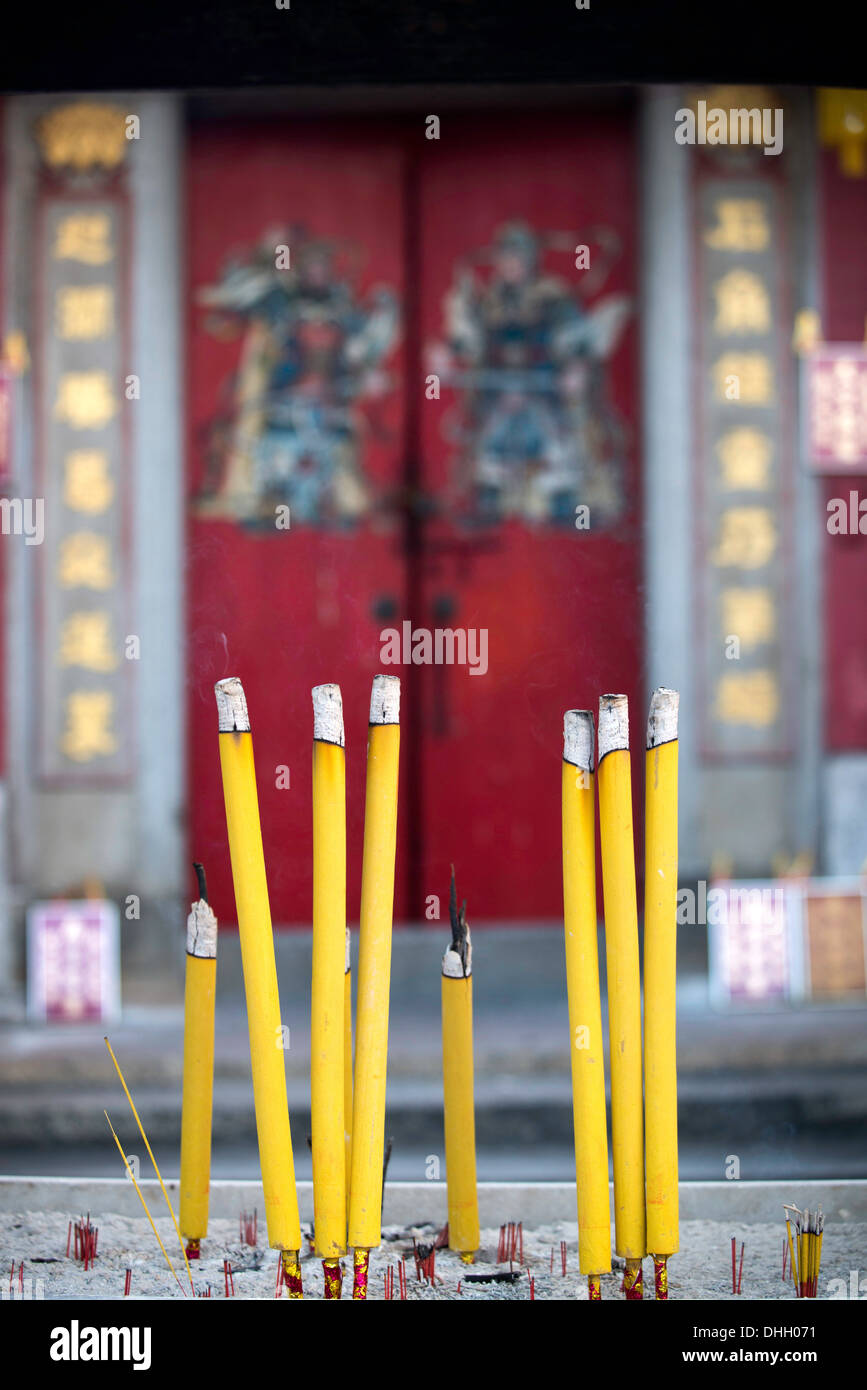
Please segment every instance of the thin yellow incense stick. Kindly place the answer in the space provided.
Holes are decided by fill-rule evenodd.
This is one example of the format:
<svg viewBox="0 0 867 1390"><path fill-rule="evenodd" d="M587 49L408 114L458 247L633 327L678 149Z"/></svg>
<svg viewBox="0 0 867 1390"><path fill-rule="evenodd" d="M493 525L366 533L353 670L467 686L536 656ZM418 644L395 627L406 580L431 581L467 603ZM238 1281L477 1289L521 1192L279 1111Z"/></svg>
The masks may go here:
<svg viewBox="0 0 867 1390"><path fill-rule="evenodd" d="M183 1295L187 1297L185 1291L167 1254L143 1195L136 1180L131 1167L109 1118L108 1113L104 1109L104 1113L115 1141L123 1159L129 1177L132 1181L169 1268L176 1279Z"/></svg>
<svg viewBox="0 0 867 1390"><path fill-rule="evenodd" d="M178 1242L183 1252L183 1262L186 1266L186 1271L189 1275L190 1289L196 1290L193 1284L193 1273L189 1265L189 1260L186 1256L186 1249L181 1232L181 1228L176 1221L174 1211L172 1211L172 1205L165 1190L165 1184L163 1180L163 1176L157 1166L157 1162L153 1155L153 1151L147 1141L147 1135L140 1119L139 1114L132 1102L132 1096L129 1092L129 1088L124 1079L124 1073L121 1072L121 1066L111 1047L111 1043L106 1037L106 1046L111 1055L111 1061L113 1061L126 1096L129 1102L129 1107L135 1117L136 1123L139 1127L140 1134L145 1142L145 1147L150 1156L150 1161L154 1167L154 1172L160 1180L160 1186L163 1190L164 1197L178 1236Z"/></svg>
<svg viewBox="0 0 867 1390"><path fill-rule="evenodd" d="M789 1249L792 1274L797 1290L798 1286L798 1275L797 1262L795 1256L795 1250L792 1236L790 1220L787 1216L786 1225Z"/></svg>

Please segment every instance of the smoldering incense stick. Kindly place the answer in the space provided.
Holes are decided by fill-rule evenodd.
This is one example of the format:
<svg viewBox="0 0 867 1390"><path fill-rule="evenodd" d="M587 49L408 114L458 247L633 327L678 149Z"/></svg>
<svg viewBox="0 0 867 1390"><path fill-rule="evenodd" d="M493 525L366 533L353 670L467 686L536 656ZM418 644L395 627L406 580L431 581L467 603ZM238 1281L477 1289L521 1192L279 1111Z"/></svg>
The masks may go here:
<svg viewBox="0 0 867 1390"><path fill-rule="evenodd" d="M354 1110L352 1122L353 1148L348 1242L354 1249L353 1299L364 1300L367 1295L369 1251L381 1243L381 1217L385 1167L383 1154L387 1063L389 1000L397 821L400 730L400 682L397 677L380 674L374 677L370 702L359 944Z"/></svg>
<svg viewBox="0 0 867 1390"><path fill-rule="evenodd" d="M192 904L187 921L181 1147L180 1226L187 1241L186 1258L199 1258L201 1241L208 1234L214 1056L217 919L208 902L204 867L197 862L194 866L199 886L199 899Z"/></svg>
<svg viewBox="0 0 867 1390"><path fill-rule="evenodd" d="M600 697L598 734L600 831L603 880L608 990L616 1250L626 1261L625 1287L627 1300L643 1298L642 1263L646 1250L644 1173L640 979L627 696L617 693Z"/></svg>
<svg viewBox="0 0 867 1390"><path fill-rule="evenodd" d="M594 718L590 711L570 710L564 714L564 743L562 767L562 848L566 965L569 1014L580 1272L587 1276L589 1301L601 1300L601 1274L611 1269L611 1249L605 1083L597 939L594 790Z"/></svg>
<svg viewBox="0 0 867 1390"><path fill-rule="evenodd" d="M464 1263L472 1263L480 1243L476 1167L473 1070L472 985L472 952L465 901L458 911L454 869L452 865L450 891L450 917L453 939L442 960L442 1030L446 1164L448 1204L449 1248L459 1252Z"/></svg>
<svg viewBox="0 0 867 1390"><path fill-rule="evenodd" d="M344 729L341 691L335 683L313 688L314 739L313 748L313 953L311 1011L311 1113L315 1246L323 1262L326 1299L340 1298L342 1274L339 1256L345 1253L347 1231L344 1102L344 1039L343 1032L346 923L346 829Z"/></svg>
<svg viewBox="0 0 867 1390"><path fill-rule="evenodd" d="M272 929L260 824L251 730L245 695L240 680L232 676L216 683L220 759L247 1006L254 1099L269 1244L281 1251L288 1297L302 1297L299 1256L301 1237L287 1097L282 1028Z"/></svg>
<svg viewBox="0 0 867 1390"><path fill-rule="evenodd" d="M645 787L644 1028L646 1200L647 1244L654 1261L656 1299L667 1300L669 1256L678 1251L679 1231L676 1045L676 925L678 846L678 692L660 687L651 696L646 738Z"/></svg>

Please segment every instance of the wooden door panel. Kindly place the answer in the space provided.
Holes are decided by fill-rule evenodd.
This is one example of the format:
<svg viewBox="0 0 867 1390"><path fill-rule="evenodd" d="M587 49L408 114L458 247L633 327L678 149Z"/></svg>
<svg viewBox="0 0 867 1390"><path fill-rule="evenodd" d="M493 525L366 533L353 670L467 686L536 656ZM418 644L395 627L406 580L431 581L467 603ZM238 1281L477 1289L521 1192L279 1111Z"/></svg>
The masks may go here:
<svg viewBox="0 0 867 1390"><path fill-rule="evenodd" d="M312 889L310 788L313 684L336 680L342 687L346 726L350 921L358 914L368 711L371 679L380 668L378 635L386 612L403 608L406 572L401 518L393 505L403 470L403 155L392 135L343 127L337 131L295 121L228 131L206 126L191 131L188 180L189 492L188 554L189 742L191 805L190 852L205 863L217 913L232 921L234 905L219 773L214 681L229 673L242 677L251 714L273 922L310 923ZM397 886L396 913L406 915L403 876ZM399 841L405 842L406 799L403 795Z"/></svg>
<svg viewBox="0 0 867 1390"><path fill-rule="evenodd" d="M428 389L420 417L422 485L426 496L419 626L488 630L488 671L482 676L457 665L422 666L419 800L422 806L420 896L443 889L453 859L474 920L553 918L562 914L559 765L563 709L596 706L601 692L622 690L631 696L637 772L642 738L640 569L635 334L635 190L632 123L620 116L483 122L441 142L420 170L420 328Z"/></svg>

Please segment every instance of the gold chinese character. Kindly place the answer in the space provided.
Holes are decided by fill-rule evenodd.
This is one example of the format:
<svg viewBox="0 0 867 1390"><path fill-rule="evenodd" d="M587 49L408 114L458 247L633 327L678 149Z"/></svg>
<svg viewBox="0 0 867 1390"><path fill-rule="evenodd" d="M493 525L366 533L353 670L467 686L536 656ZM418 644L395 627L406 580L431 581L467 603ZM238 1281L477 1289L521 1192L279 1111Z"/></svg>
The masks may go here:
<svg viewBox="0 0 867 1390"><path fill-rule="evenodd" d="M109 540L106 536L96 533L82 531L69 534L60 544L58 574L60 585L65 588L80 587L102 590L110 589L115 581L112 571Z"/></svg>
<svg viewBox="0 0 867 1390"><path fill-rule="evenodd" d="M764 206L760 200L754 199L732 198L719 200L715 205L717 225L704 231L704 239L707 245L717 250L736 251L759 251L765 249L769 243L770 233Z"/></svg>
<svg viewBox="0 0 867 1390"><path fill-rule="evenodd" d="M104 265L112 259L114 252L110 239L111 219L105 212L71 214L57 224L53 258L75 260L91 266Z"/></svg>
<svg viewBox="0 0 867 1390"><path fill-rule="evenodd" d="M770 467L772 452L772 440L760 430L749 427L744 427L726 432L717 443L716 450L722 465L722 485L727 490L760 490L770 486Z"/></svg>
<svg viewBox="0 0 867 1390"><path fill-rule="evenodd" d="M97 671L111 671L119 664L117 654L112 648L110 632L110 614L100 611L91 612L79 611L71 614L64 621L61 632L59 662L63 666L74 665Z"/></svg>
<svg viewBox="0 0 867 1390"><path fill-rule="evenodd" d="M717 399L738 401L744 404L767 404L773 400L773 371L769 359L762 353L749 353L727 352L717 360L712 368Z"/></svg>
<svg viewBox="0 0 867 1390"><path fill-rule="evenodd" d="M715 714L722 723L747 725L756 728L767 727L775 722L779 714L780 700L778 680L771 670L758 670L750 672L730 672L720 677L716 691Z"/></svg>
<svg viewBox="0 0 867 1390"><path fill-rule="evenodd" d="M114 328L114 293L112 287L105 285L73 286L63 287L58 291L56 304L57 314L57 332L61 338L69 340L89 340L108 337Z"/></svg>
<svg viewBox="0 0 867 1390"><path fill-rule="evenodd" d="M54 410L55 418L67 421L73 429L101 428L117 413L118 406L109 373L103 370L64 373L60 380L58 397Z"/></svg>
<svg viewBox="0 0 867 1390"><path fill-rule="evenodd" d="M90 514L99 514L107 509L114 497L114 484L110 476L108 455L103 450L74 450L67 455L65 463L64 499L69 508Z"/></svg>
<svg viewBox="0 0 867 1390"><path fill-rule="evenodd" d="M765 332L770 330L771 322L769 296L763 281L752 272L742 269L733 269L721 278L713 288L717 308L715 324L716 331L721 334L734 333Z"/></svg>
<svg viewBox="0 0 867 1390"><path fill-rule="evenodd" d="M727 587L721 590L720 599L722 619L722 631L725 636L732 634L738 637L742 648L747 649L772 640L776 634L776 613L772 591L766 588Z"/></svg>
<svg viewBox="0 0 867 1390"><path fill-rule="evenodd" d="M78 762L90 761L96 756L113 754L117 748L117 740L111 728L112 718L114 711L114 698L111 692L93 691L76 691L69 694L65 702L66 718L66 728L61 739L61 749L68 758Z"/></svg>
<svg viewBox="0 0 867 1390"><path fill-rule="evenodd" d="M768 563L775 551L777 541L775 520L771 511L766 507L732 507L722 514L718 545L712 556L712 561L716 566L749 569L757 569Z"/></svg>

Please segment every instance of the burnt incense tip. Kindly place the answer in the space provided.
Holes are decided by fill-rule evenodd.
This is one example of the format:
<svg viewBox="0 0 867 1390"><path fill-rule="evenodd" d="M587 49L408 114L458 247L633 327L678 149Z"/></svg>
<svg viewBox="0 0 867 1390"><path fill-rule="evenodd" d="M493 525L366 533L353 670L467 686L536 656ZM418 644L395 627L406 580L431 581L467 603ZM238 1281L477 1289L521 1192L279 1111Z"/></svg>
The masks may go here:
<svg viewBox="0 0 867 1390"><path fill-rule="evenodd" d="M398 676L378 674L373 677L369 724L374 725L398 725L400 721L400 680Z"/></svg>
<svg viewBox="0 0 867 1390"><path fill-rule="evenodd" d="M569 710L564 713L564 744L563 757L565 761L583 771L594 772L594 755L595 733L594 718L592 712L585 710Z"/></svg>
<svg viewBox="0 0 867 1390"><path fill-rule="evenodd" d="M344 730L342 697L339 685L332 683L317 686L312 689L312 696L314 716L314 739L344 747Z"/></svg>
<svg viewBox="0 0 867 1390"><path fill-rule="evenodd" d="M349 973L351 969L351 936L349 926L346 926L346 933L345 956L345 974Z"/></svg>
<svg viewBox="0 0 867 1390"><path fill-rule="evenodd" d="M205 870L203 865L199 862L193 862L193 868L196 875L199 893L199 897L202 901L207 902L208 897Z"/></svg>
<svg viewBox="0 0 867 1390"><path fill-rule="evenodd" d="M217 918L207 902L201 899L192 904L187 920L186 951L188 955L205 959L215 959L217 952Z"/></svg>
<svg viewBox="0 0 867 1390"><path fill-rule="evenodd" d="M629 734L628 701L626 694L605 694L600 697L599 706L598 739L598 757L600 764L608 752L629 749Z"/></svg>
<svg viewBox="0 0 867 1390"><path fill-rule="evenodd" d="M470 936L466 913L466 899L458 910L454 867L452 864L451 871L449 906L452 940L442 959L442 974L447 977L459 979L469 977L472 973L472 952Z"/></svg>
<svg viewBox="0 0 867 1390"><path fill-rule="evenodd" d="M666 688L657 688L651 696L646 735L646 746L649 750L677 740L678 728L679 692Z"/></svg>
<svg viewBox="0 0 867 1390"><path fill-rule="evenodd" d="M227 677L217 682L214 687L217 704L219 732L250 732L250 723L246 699L241 681L236 677Z"/></svg>

